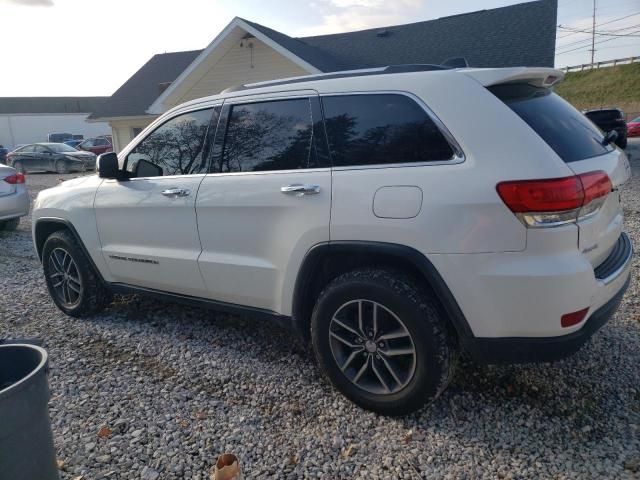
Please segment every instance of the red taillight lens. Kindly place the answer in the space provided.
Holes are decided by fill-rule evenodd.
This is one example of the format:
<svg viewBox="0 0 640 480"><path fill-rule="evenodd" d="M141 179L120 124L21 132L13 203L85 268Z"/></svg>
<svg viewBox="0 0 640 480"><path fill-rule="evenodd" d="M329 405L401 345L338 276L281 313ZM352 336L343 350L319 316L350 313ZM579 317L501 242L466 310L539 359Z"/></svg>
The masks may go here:
<svg viewBox="0 0 640 480"><path fill-rule="evenodd" d="M547 226L556 226L576 221L580 218L594 214L601 206L608 194L612 189L612 184L605 171L594 171L575 176L554 179L511 181L499 183L496 188L499 195L509 209L517 215L525 225L534 227Z"/></svg>
<svg viewBox="0 0 640 480"><path fill-rule="evenodd" d="M583 188L577 176L563 178L543 180L532 180L503 182L497 185L497 191L504 202L514 213L537 212L553 212L577 209L583 204L584 197Z"/></svg>
<svg viewBox="0 0 640 480"><path fill-rule="evenodd" d="M24 184L25 182L25 176L21 173L17 173L4 178L4 181L10 184Z"/></svg>
<svg viewBox="0 0 640 480"><path fill-rule="evenodd" d="M612 190L613 186L607 174L603 171L595 171L582 174L579 177L583 187L584 193L584 205L587 205L594 200L602 197L606 197Z"/></svg>
<svg viewBox="0 0 640 480"><path fill-rule="evenodd" d="M561 321L561 326L564 328L572 326L577 324L583 321L587 314L590 308L586 308L581 310L563 315L562 314Z"/></svg>

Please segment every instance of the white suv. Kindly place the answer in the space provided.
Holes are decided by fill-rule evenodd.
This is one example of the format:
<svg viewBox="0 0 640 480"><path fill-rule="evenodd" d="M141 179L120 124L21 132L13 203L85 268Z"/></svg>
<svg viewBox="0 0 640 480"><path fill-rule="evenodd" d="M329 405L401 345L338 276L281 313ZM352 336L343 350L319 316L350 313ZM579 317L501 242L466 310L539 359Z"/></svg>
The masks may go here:
<svg viewBox="0 0 640 480"><path fill-rule="evenodd" d="M549 361L574 353L615 311L628 285L632 246L623 229L623 216L618 189L631 175L626 157L583 115L551 91L553 84L562 79L562 72L546 68L448 69L432 66L403 66L289 79L245 86L180 105L158 118L118 155L109 152L99 159L99 175L78 178L39 193L33 215L33 236L52 298L61 310L72 316L90 315L108 305L112 292L139 292L272 318L292 326L312 348L322 371L342 393L365 408L388 414L404 414L435 398L448 384L461 349L481 363Z"/></svg>

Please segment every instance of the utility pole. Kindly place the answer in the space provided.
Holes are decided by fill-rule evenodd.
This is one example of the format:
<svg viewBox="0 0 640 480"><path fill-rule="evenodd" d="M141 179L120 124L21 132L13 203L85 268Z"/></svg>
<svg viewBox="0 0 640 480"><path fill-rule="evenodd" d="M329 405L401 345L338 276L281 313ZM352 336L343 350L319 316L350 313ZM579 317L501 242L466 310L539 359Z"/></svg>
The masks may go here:
<svg viewBox="0 0 640 480"><path fill-rule="evenodd" d="M592 35L591 56L591 64L593 65L594 61L595 49L595 38L596 16L596 0L593 0L593 5L592 26Z"/></svg>

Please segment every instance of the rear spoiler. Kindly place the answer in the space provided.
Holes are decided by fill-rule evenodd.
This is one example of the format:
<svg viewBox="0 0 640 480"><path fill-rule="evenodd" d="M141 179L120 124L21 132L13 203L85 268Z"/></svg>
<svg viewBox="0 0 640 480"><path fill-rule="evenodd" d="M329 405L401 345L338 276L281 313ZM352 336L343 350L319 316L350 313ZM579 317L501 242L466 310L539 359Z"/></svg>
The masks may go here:
<svg viewBox="0 0 640 480"><path fill-rule="evenodd" d="M471 77L486 87L500 84L511 83L525 83L539 87L551 87L564 79L564 74L562 71L550 68L536 67L514 67L510 68L483 68L459 69L458 71Z"/></svg>

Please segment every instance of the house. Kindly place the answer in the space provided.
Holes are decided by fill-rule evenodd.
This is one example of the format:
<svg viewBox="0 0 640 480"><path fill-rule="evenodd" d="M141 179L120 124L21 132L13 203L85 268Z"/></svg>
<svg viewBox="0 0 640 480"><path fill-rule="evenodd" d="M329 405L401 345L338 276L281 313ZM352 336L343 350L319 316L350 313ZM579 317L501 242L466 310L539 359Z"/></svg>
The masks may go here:
<svg viewBox="0 0 640 480"><path fill-rule="evenodd" d="M107 101L109 97L0 97L0 145L11 147L21 144L47 141L49 133L67 133L89 137L110 133L110 126L104 121L91 123L87 123L86 119L89 114L102 108Z"/></svg>
<svg viewBox="0 0 640 480"><path fill-rule="evenodd" d="M259 24L237 17L203 50L158 54L153 57L110 97L104 105L92 113L89 121L107 121L111 125L116 152L120 150L158 115L185 101L218 93L231 86L295 76L399 64L438 64L452 57L465 57L472 67L554 66L557 0L539 0L521 4L414 23L339 34L294 38Z"/></svg>

